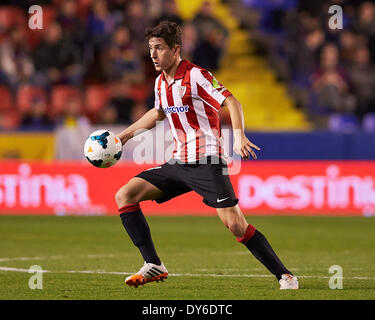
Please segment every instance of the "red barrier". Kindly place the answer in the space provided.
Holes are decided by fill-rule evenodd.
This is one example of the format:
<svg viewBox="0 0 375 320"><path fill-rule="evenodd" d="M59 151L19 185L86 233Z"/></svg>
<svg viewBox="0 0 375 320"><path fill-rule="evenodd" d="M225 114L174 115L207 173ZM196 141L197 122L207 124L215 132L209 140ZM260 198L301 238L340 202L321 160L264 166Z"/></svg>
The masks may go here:
<svg viewBox="0 0 375 320"><path fill-rule="evenodd" d="M373 215L375 211L375 161L250 161L242 164L240 174L230 176L232 183L244 213L272 215L282 214L305 215ZM151 165L138 166L133 164L120 163L110 168L98 169L85 162L66 162L47 164L28 162L10 162L1 162L0 183L0 214L61 215L95 215L118 214L114 198L115 192L131 178ZM215 210L203 204L200 196L191 192L160 205L148 200L141 205L146 215L185 215L216 215Z"/></svg>

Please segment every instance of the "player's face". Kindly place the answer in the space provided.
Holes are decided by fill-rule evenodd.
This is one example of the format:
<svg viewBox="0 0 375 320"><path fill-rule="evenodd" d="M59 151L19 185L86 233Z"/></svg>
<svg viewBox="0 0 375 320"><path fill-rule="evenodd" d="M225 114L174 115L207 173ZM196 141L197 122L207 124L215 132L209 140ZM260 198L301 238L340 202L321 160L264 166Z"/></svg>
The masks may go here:
<svg viewBox="0 0 375 320"><path fill-rule="evenodd" d="M156 71L160 71L167 70L172 66L177 58L179 53L178 49L179 47L177 44L173 49L168 46L163 38L158 38L154 37L149 40L149 45L150 55L155 67Z"/></svg>

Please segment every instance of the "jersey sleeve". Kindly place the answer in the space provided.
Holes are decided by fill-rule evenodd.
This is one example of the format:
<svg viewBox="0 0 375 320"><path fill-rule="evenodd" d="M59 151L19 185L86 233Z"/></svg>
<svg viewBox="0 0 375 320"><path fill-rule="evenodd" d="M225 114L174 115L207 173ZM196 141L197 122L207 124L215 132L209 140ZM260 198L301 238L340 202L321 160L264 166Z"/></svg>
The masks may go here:
<svg viewBox="0 0 375 320"><path fill-rule="evenodd" d="M197 73L196 84L197 82L197 92L199 97L204 101L212 106L217 110L221 108L222 104L227 97L231 95L231 92L218 81L216 79L210 72L204 69L200 69Z"/></svg>

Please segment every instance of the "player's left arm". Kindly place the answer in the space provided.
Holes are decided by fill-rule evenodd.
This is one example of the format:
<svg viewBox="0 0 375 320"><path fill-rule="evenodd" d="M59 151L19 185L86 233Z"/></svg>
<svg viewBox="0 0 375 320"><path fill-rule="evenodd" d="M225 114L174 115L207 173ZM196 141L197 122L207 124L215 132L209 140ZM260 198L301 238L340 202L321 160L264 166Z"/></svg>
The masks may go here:
<svg viewBox="0 0 375 320"><path fill-rule="evenodd" d="M232 124L234 139L234 143L233 150L238 154L245 160L247 160L250 154L254 159L258 159L253 149L260 150L258 146L254 144L247 138L245 134L244 119L242 107L239 101L232 95L229 95L224 101L222 105L223 107L227 107L229 111Z"/></svg>

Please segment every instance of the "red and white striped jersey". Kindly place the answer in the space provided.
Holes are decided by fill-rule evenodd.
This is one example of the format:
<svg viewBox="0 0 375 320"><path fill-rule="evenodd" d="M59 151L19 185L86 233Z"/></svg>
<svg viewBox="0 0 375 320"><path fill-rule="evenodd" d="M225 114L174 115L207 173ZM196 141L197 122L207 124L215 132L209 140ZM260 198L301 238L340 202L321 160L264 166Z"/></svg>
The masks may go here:
<svg viewBox="0 0 375 320"><path fill-rule="evenodd" d="M223 102L231 93L215 79L211 73L206 70L195 65L184 59L180 64L175 75L174 80L169 86L162 72L155 80L155 108L158 109L162 108L167 116L172 132L174 138L175 146L173 153L173 158L186 162L194 162L203 157L212 156L224 157L224 153L221 136L221 127L218 112Z"/></svg>

